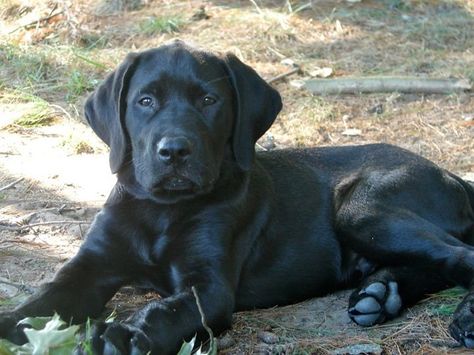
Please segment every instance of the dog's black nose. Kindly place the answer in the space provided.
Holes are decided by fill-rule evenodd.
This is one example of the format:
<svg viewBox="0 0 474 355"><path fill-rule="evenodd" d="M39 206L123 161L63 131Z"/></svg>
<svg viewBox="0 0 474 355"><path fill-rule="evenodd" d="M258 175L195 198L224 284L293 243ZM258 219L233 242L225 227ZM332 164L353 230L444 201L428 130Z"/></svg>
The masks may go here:
<svg viewBox="0 0 474 355"><path fill-rule="evenodd" d="M188 139L184 137L163 137L159 142L157 148L158 152L158 156L161 161L169 164L186 160L186 159L191 153L191 145Z"/></svg>

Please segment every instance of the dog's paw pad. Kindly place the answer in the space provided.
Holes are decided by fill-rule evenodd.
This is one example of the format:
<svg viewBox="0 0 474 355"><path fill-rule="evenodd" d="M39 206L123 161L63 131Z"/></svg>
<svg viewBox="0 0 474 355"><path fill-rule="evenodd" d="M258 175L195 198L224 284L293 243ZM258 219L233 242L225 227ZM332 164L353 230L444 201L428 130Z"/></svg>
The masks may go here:
<svg viewBox="0 0 474 355"><path fill-rule="evenodd" d="M453 317L453 321L449 328L451 335L458 341L467 348L474 349L474 296L468 295L459 305L456 310Z"/></svg>
<svg viewBox="0 0 474 355"><path fill-rule="evenodd" d="M378 299L382 299L385 295L386 291L386 287L383 283L379 282L374 282L365 288L360 290L358 294L367 294L372 295L378 298Z"/></svg>
<svg viewBox="0 0 474 355"><path fill-rule="evenodd" d="M360 326L370 326L381 323L388 319L392 318L398 314L401 308L402 304L398 291L398 284L395 282L390 282L386 285L381 282L374 282L363 288L358 291L354 292L350 298L348 314L351 319Z"/></svg>
<svg viewBox="0 0 474 355"><path fill-rule="evenodd" d="M402 306L402 302L398 291L398 284L395 282L389 282L388 286L389 290L388 295L384 303L384 305L385 311L393 317L397 315L400 311Z"/></svg>
<svg viewBox="0 0 474 355"><path fill-rule="evenodd" d="M363 298L358 302L354 305L353 310L361 314L366 314L380 312L381 310L381 306L378 301L374 298L370 296L366 296L368 297Z"/></svg>

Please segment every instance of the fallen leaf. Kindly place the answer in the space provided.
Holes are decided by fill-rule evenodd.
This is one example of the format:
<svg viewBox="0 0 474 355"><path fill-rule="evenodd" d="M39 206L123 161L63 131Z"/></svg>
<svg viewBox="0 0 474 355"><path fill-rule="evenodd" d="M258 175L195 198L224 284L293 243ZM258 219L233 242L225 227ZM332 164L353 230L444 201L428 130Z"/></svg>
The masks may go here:
<svg viewBox="0 0 474 355"><path fill-rule="evenodd" d="M300 88L304 86L305 85L305 81L303 80L292 80L288 83L290 83L290 85L296 88Z"/></svg>
<svg viewBox="0 0 474 355"><path fill-rule="evenodd" d="M289 58L282 59L280 63L284 65L292 67L296 66L296 64L293 60Z"/></svg>
<svg viewBox="0 0 474 355"><path fill-rule="evenodd" d="M328 67L324 67L322 68L318 68L309 72L309 75L313 77L325 78L330 77L333 73L333 69Z"/></svg>
<svg viewBox="0 0 474 355"><path fill-rule="evenodd" d="M462 176L463 179L471 182L474 183L474 172L470 172Z"/></svg>

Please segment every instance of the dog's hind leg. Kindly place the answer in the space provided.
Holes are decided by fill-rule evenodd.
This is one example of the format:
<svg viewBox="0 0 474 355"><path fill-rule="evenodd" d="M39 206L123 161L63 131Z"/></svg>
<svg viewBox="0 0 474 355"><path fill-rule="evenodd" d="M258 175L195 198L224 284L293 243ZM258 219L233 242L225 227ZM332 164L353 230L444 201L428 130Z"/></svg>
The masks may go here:
<svg viewBox="0 0 474 355"><path fill-rule="evenodd" d="M416 269L411 267L392 267L380 269L362 281L362 284L352 293L349 299L349 305L348 309L349 317L357 324L363 326L371 326L391 319L397 316L402 309L417 302L429 294L434 293L451 285L435 271L429 270Z"/></svg>
<svg viewBox="0 0 474 355"><path fill-rule="evenodd" d="M453 336L467 347L474 348L474 249L427 220L406 209L389 207L379 204L370 206L353 203L346 201L338 211L336 218L336 224L342 243L349 247L359 254L384 267L396 267L409 266L413 271L413 279L417 279L416 273L421 273L425 270L432 270L438 273L441 279L460 285L469 289L469 293L459 306L454 316L454 320L450 329ZM422 287L425 283L414 284L412 292L421 295L424 290L415 290ZM372 308L366 305L370 311L378 307L372 302ZM378 319L367 319L367 323L372 322L376 323ZM390 294L390 281L387 285ZM359 305L359 309L363 308L364 303ZM403 293L400 298L404 299ZM382 286L372 286L376 288Z"/></svg>

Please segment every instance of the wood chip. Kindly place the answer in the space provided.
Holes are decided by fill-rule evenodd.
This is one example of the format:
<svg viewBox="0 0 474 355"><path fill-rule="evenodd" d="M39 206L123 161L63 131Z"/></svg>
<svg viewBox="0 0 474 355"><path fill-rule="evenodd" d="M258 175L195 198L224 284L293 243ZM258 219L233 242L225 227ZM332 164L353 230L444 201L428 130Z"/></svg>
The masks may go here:
<svg viewBox="0 0 474 355"><path fill-rule="evenodd" d="M362 133L363 132L359 129L353 128L349 128L342 132L342 135L349 136L360 136Z"/></svg>

